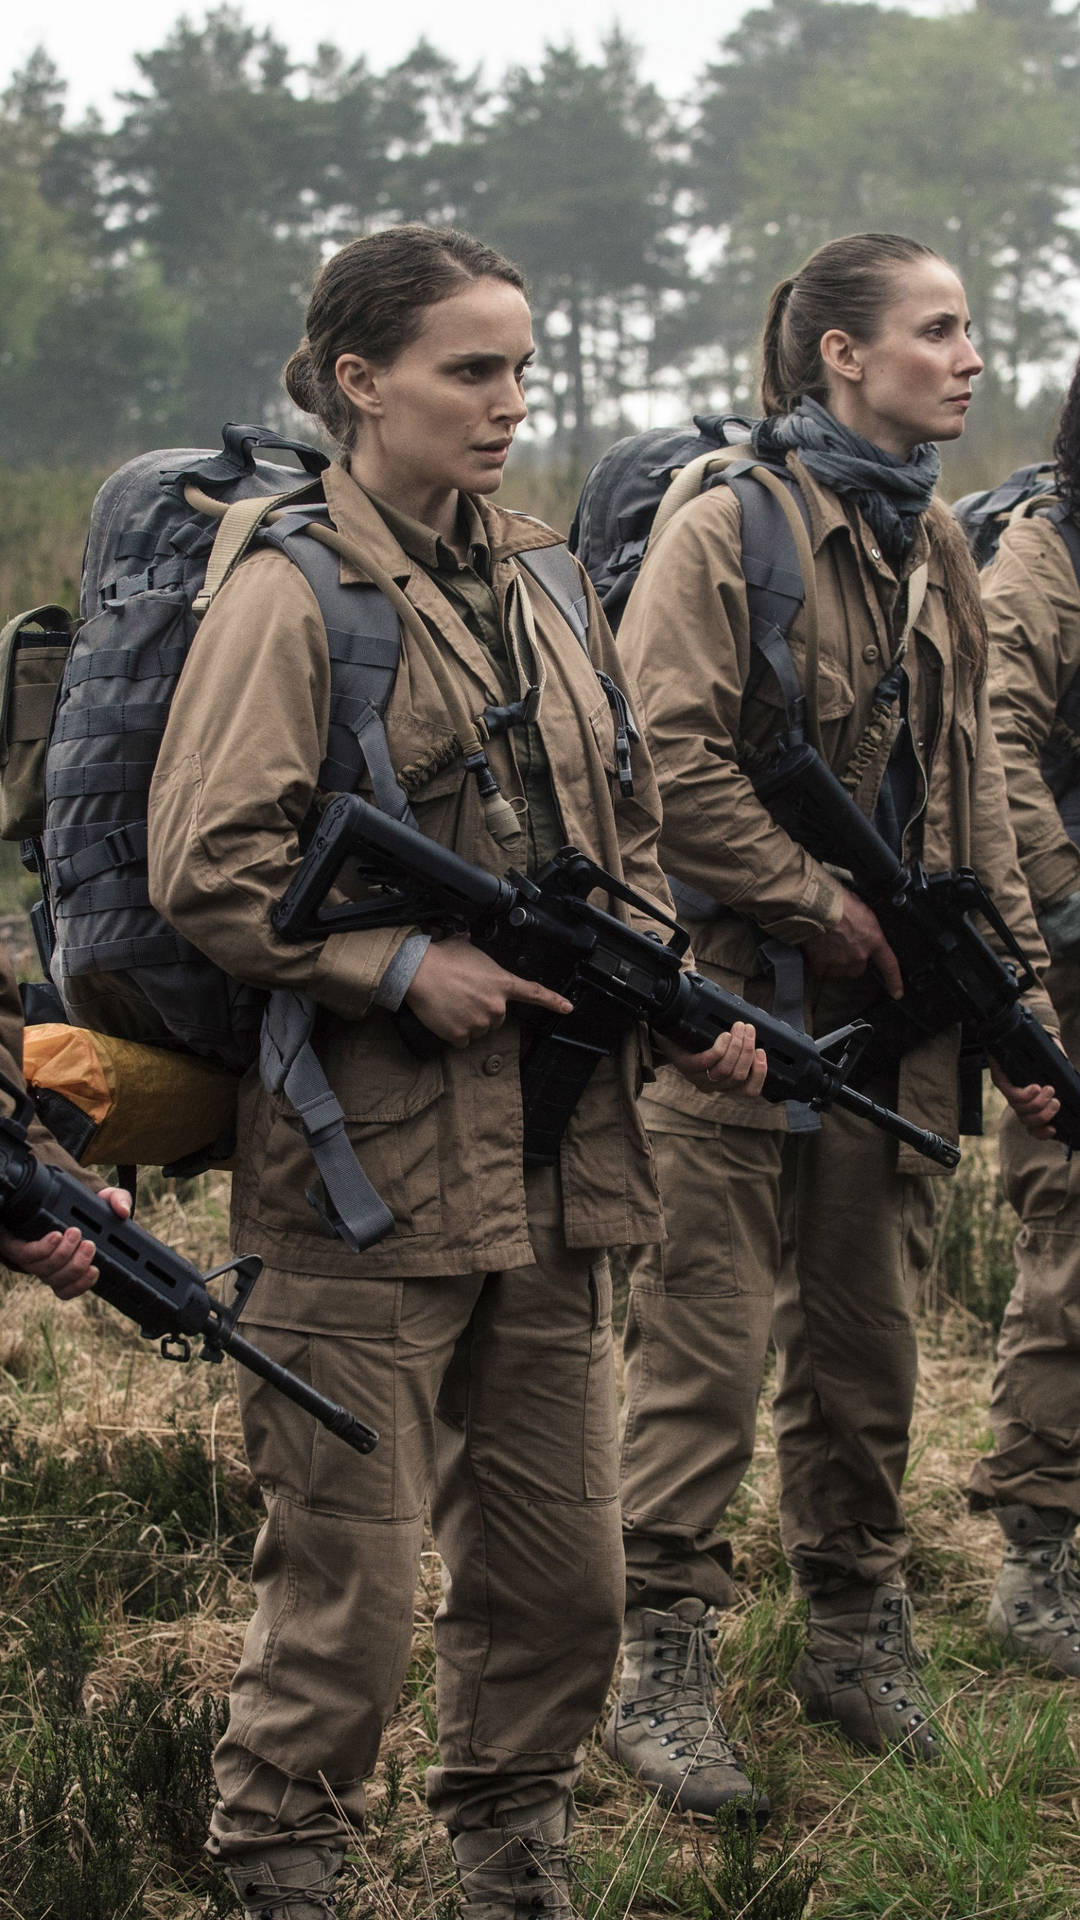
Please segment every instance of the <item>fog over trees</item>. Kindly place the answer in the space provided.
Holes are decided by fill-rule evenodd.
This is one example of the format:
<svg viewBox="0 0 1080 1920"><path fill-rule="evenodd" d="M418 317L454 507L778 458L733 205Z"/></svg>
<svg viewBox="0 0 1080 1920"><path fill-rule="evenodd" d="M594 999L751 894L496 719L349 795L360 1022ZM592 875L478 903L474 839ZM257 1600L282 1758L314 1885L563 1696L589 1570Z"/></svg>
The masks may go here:
<svg viewBox="0 0 1080 1920"><path fill-rule="evenodd" d="M750 12L720 46L703 45L701 71L689 101L668 101L643 77L634 47L615 34L597 63L554 45L534 68L511 67L491 86L424 42L384 73L327 45L307 65L233 7L179 22L148 55L115 127L67 114L64 77L43 52L33 56L0 98L0 414L4 457L10 464L107 463L145 445L213 442L223 419L288 419L278 372L300 333L305 295L321 257L355 234L407 217L464 225L509 251L529 275L540 353L529 391L534 423L557 456L579 459L635 423L677 420L694 409L753 406L755 341L770 286L830 235L871 227L906 231L939 248L962 271L986 362L979 408L1007 441L1044 419L1077 335L1080 11L1043 0L986 0L936 19L849 0L779 0Z"/></svg>

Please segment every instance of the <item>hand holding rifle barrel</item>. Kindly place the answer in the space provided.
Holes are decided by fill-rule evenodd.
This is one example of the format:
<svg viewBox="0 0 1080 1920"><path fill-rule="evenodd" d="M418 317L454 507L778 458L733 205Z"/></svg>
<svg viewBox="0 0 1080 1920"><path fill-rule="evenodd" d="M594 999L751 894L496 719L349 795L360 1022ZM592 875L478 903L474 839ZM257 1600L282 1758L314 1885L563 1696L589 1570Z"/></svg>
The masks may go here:
<svg viewBox="0 0 1080 1920"><path fill-rule="evenodd" d="M219 1363L225 1353L272 1385L358 1452L367 1454L378 1443L375 1431L272 1358L236 1331L236 1324L263 1265L256 1256L245 1256L202 1277L196 1268L133 1221L117 1216L107 1196L91 1194L73 1175L40 1161L29 1146L25 1124L34 1112L29 1097L1 1074L0 1086L14 1104L13 1117L0 1117L0 1219L7 1230L30 1241L75 1227L95 1248L94 1261L98 1274L93 1290L138 1326L144 1338L160 1340L163 1357L187 1362L193 1338L202 1342L199 1358ZM228 1305L211 1295L206 1282L232 1270L238 1276L234 1299Z"/></svg>

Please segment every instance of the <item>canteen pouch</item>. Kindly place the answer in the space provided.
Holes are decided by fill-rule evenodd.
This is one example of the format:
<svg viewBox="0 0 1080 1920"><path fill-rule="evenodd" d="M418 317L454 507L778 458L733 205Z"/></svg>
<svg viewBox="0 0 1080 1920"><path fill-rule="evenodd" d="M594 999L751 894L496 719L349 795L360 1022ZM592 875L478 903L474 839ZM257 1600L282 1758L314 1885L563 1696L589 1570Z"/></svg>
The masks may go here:
<svg viewBox="0 0 1080 1920"><path fill-rule="evenodd" d="M44 823L44 757L57 695L74 630L73 617L59 605L44 605L13 617L0 633L0 838L14 841L41 836Z"/></svg>

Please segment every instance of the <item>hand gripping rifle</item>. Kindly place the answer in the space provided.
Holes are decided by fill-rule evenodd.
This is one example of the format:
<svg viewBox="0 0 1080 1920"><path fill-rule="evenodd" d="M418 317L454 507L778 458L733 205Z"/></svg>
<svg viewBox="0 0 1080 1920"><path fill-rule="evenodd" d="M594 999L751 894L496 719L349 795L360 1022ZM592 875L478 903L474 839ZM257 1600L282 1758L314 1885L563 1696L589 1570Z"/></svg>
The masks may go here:
<svg viewBox="0 0 1080 1920"><path fill-rule="evenodd" d="M959 1024L965 1047L990 1057L1014 1086L1050 1085L1061 1103L1052 1128L1069 1151L1080 1144L1080 1077L1063 1051L1021 1001L1021 994L1040 985L1023 951L974 871L968 867L929 876L920 862L905 867L813 747L803 744L788 747L754 782L755 791L778 824L814 856L848 872L853 890L872 908L899 963L905 991L899 1002L884 995L863 1011L874 1032L859 1063L863 1071L892 1067L914 1044ZM972 921L976 913L993 929L1015 965L1000 959Z"/></svg>
<svg viewBox="0 0 1080 1920"><path fill-rule="evenodd" d="M28 1143L26 1124L34 1113L30 1098L0 1074L0 1086L16 1105L13 1118L0 1117L0 1221L18 1237L30 1241L73 1226L94 1243L98 1279L93 1290L138 1326L143 1337L160 1340L162 1356L184 1363L191 1358L191 1337L202 1338L201 1359L219 1363L225 1353L275 1387L358 1452L369 1453L377 1443L377 1433L240 1335L234 1328L263 1266L258 1256L244 1256L201 1277L196 1268L141 1227L116 1215L108 1202L89 1192L73 1175L39 1161ZM236 1295L229 1306L211 1296L206 1283L232 1270L236 1275Z"/></svg>
<svg viewBox="0 0 1080 1920"><path fill-rule="evenodd" d="M627 1030L640 1020L682 1049L700 1053L738 1020L752 1023L769 1062L763 1095L774 1102L794 1100L823 1109L835 1104L865 1117L944 1166L956 1165L959 1150L846 1085L848 1068L869 1031L858 1021L816 1041L680 965L689 936L650 902L574 848L564 848L533 881L513 870L501 880L355 796L341 795L328 804L293 882L271 916L275 932L285 941L324 937L332 932L397 925L429 926L464 931L473 943L509 971L547 986L574 1003L570 1016L522 1015L527 1031L521 1070L526 1165L550 1164L580 1095L600 1060L613 1054ZM588 899L597 888L632 905L667 931L670 939L633 929ZM323 904L346 860L373 894L346 904ZM398 1017L403 1039L421 1057L444 1047L406 1008Z"/></svg>

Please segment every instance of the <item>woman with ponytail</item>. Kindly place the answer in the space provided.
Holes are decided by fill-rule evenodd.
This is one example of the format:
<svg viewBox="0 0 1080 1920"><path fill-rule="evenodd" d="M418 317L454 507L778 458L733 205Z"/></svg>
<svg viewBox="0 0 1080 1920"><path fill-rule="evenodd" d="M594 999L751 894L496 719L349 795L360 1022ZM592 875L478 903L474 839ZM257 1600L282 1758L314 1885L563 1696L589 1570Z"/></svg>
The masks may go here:
<svg viewBox="0 0 1080 1920"><path fill-rule="evenodd" d="M657 1237L661 1219L650 1153L633 1099L645 1069L637 1035L598 1067L565 1133L559 1167L523 1167L519 1011L569 1013L564 998L502 969L463 938L432 939L423 925L339 934L286 947L273 938L269 913L297 870L300 837L324 794L328 730L372 717L334 709L328 636L314 592L285 554L268 547L243 560L216 595L184 666L155 774L150 809L150 882L156 903L199 948L254 986L294 988L315 1004L315 1042L364 1170L395 1219L392 1233L358 1254L330 1235L307 1197L315 1171L297 1129L253 1073L244 1084L232 1202L235 1245L264 1259L252 1337L380 1431L378 1449L362 1460L253 1376L241 1389L246 1445L268 1506L254 1561L256 1604L215 1762L218 1791L210 1839L245 1911L268 1920L326 1920L348 1836L364 1826L364 1788L406 1673L426 1508L447 1574L435 1627L439 1759L426 1772L427 1801L451 1831L467 1920L571 1915L566 1849L583 1746L600 1708L617 1648L622 1591L608 1245ZM457 231L405 225L353 242L328 261L311 294L306 337L285 371L289 392L340 447L322 487L342 548L341 587L374 579L400 615L400 651L378 760L429 836L490 871L536 870L567 840L662 904L670 899L654 854L660 811L651 766L635 744L631 798L616 779L612 714L597 671L618 685L622 671L587 581L570 574L583 641L518 556L560 546L550 529L492 504L517 427L533 340L521 274L494 250ZM761 1084L751 1028L682 1063L700 1082ZM404 1004L444 1045L420 1059L404 1045L394 1014Z"/></svg>
<svg viewBox="0 0 1080 1920"><path fill-rule="evenodd" d="M1080 1567L1075 1536L1080 1513L1080 1156L1065 1157L1056 1143L1033 1140L1007 1111L998 1134L1002 1185L1022 1224L1015 1244L1016 1278L1002 1324L990 1410L993 1445L974 1465L968 1489L973 1508L991 1511L1004 1537L1004 1558L990 1602L989 1626L1009 1657L1039 1663L1053 1674L1080 1680ZM1080 456L1080 360L1067 390L1054 446L1055 495L1036 497L1005 528L995 557L980 578L990 641L990 705L1001 750L1021 863L1052 963L1047 980L1071 1060L1080 1060Z"/></svg>
<svg viewBox="0 0 1080 1920"><path fill-rule="evenodd" d="M708 1813L732 1799L762 1817L764 1806L724 1733L709 1675L718 1612L737 1603L725 1516L753 1457L756 1409L771 1331L777 1354L776 1428L782 1546L809 1607L808 1640L791 1682L810 1717L833 1720L857 1746L932 1761L943 1742L921 1679L903 1571L908 1545L900 1497L916 1376L915 1297L932 1255L933 1182L913 1152L849 1114L738 1108L721 1093L678 1084L664 1068L642 1102L661 1176L668 1240L635 1257L626 1334L627 1405L623 1489L628 1604L622 1696L604 1736L610 1753L681 1806ZM1016 860L985 690L986 643L975 574L959 530L935 495L939 442L960 436L980 363L957 274L928 247L896 235L863 233L825 245L773 293L762 341L764 418L752 432L752 454L791 484L805 519L812 576L787 640L820 753L900 855L935 870L974 865L1028 952L1043 954ZM737 493L722 484L682 506L651 544L620 629L620 650L636 681L665 811L660 854L681 902L698 900L691 927L698 966L759 1004L787 994L819 1035L845 1024L875 995L902 991L898 964L870 907L771 819L749 779L786 732L785 696L750 632ZM922 1125L957 1136L959 1033L928 1039L872 1089ZM1027 1125L1044 1130L1054 1105L1045 1090L1006 1090Z"/></svg>

